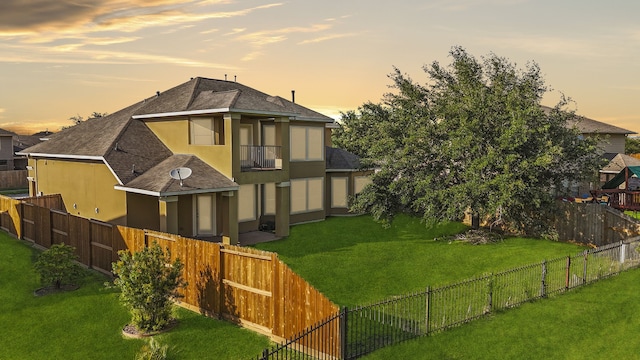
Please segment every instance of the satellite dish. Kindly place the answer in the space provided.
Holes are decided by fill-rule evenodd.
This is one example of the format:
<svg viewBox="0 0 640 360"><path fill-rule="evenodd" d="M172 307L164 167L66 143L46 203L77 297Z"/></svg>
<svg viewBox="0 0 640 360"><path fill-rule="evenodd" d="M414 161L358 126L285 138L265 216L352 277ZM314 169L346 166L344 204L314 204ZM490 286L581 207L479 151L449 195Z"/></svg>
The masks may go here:
<svg viewBox="0 0 640 360"><path fill-rule="evenodd" d="M192 169L185 167L180 167L170 171L170 174L169 174L171 178L176 180L180 180L180 186L183 186L183 180L188 178L192 173Z"/></svg>

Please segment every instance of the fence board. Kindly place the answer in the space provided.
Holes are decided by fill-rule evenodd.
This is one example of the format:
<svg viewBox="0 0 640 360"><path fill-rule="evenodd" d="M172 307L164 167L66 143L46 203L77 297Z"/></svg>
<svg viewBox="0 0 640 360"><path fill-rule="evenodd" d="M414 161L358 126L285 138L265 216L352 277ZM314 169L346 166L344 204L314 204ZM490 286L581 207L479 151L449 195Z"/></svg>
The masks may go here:
<svg viewBox="0 0 640 360"><path fill-rule="evenodd" d="M22 210L21 201L0 195L0 228L16 237L21 238L22 236L22 226L21 228Z"/></svg>
<svg viewBox="0 0 640 360"><path fill-rule="evenodd" d="M28 171L26 170L4 170L0 172L0 189L9 189L28 188L28 179L27 181Z"/></svg>
<svg viewBox="0 0 640 360"><path fill-rule="evenodd" d="M595 204L561 203L559 207L560 211L556 219L555 227L560 241L572 241L599 246L618 242L628 237L628 234L624 231L633 230L638 231L640 228L640 221L632 218L615 209L608 206Z"/></svg>
<svg viewBox="0 0 640 360"><path fill-rule="evenodd" d="M51 195L46 195L21 199L24 202L36 205L41 207L45 207L50 209L63 211L66 212L66 208L63 201L61 194L49 194Z"/></svg>

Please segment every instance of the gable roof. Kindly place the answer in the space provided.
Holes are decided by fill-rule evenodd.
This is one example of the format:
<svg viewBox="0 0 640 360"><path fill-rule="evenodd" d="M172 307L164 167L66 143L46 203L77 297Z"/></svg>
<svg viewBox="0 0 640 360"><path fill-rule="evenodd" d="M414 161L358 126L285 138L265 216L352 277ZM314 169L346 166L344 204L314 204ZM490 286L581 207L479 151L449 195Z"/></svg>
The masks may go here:
<svg viewBox="0 0 640 360"><path fill-rule="evenodd" d="M168 196L188 194L228 191L238 189L239 185L229 179L194 155L177 154L169 157L123 186L116 186L115 189L136 193L158 196ZM192 170L192 175L183 180L181 185L179 180L174 179L169 176L171 170L181 167L186 167Z"/></svg>
<svg viewBox="0 0 640 360"><path fill-rule="evenodd" d="M299 120L327 122L332 122L333 119L307 108L277 96L271 96L257 90L236 82L197 77L168 90L159 93L154 97L145 100L145 104L134 113L133 118L137 119L168 116L226 112L293 117Z"/></svg>
<svg viewBox="0 0 640 360"><path fill-rule="evenodd" d="M630 134L634 134L635 132L602 122L582 116L576 115L573 119L569 121L567 125L571 127L575 126L579 129L582 134L623 134L625 135ZM547 114L553 110L551 107L545 106L541 106L543 110Z"/></svg>
<svg viewBox="0 0 640 360"><path fill-rule="evenodd" d="M14 136L15 134L15 133L8 131L4 129L0 128L0 136Z"/></svg>
<svg viewBox="0 0 640 360"><path fill-rule="evenodd" d="M636 166L640 166L640 160L630 156L620 153L611 159L609 163L600 170L601 173L614 173L616 174L623 170L627 167Z"/></svg>
<svg viewBox="0 0 640 360"><path fill-rule="evenodd" d="M334 170L349 171L360 170L361 166L360 162L360 158L356 155L343 149L330 147L326 146L325 150L326 170L329 171Z"/></svg>
<svg viewBox="0 0 640 360"><path fill-rule="evenodd" d="M141 120L131 120L132 113L144 103L140 102L129 107L104 117L91 119L52 135L49 140L37 144L19 152L18 155L26 155L57 158L103 161L110 169L121 185L130 181L139 174L145 172L161 161L172 155L172 153Z"/></svg>

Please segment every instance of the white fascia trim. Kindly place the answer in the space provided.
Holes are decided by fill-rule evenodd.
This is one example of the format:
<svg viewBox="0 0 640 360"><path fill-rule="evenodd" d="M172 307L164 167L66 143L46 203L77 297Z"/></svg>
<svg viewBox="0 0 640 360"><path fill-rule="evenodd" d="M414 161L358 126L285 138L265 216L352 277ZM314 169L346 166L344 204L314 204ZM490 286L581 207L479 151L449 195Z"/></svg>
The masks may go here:
<svg viewBox="0 0 640 360"><path fill-rule="evenodd" d="M100 161L104 163L118 182L119 186L123 184L121 180L117 175L113 169L109 164L104 158L103 156L74 155L62 154L33 153L27 153L26 155L29 157L40 157L55 158L66 159L85 160L89 160Z"/></svg>
<svg viewBox="0 0 640 360"><path fill-rule="evenodd" d="M25 155L33 157L41 157L60 158L69 159L90 160L95 160L104 161L104 157L100 156L78 155L59 154L37 153L24 153L24 156Z"/></svg>
<svg viewBox="0 0 640 360"><path fill-rule="evenodd" d="M266 111L246 110L230 108L220 108L218 109L212 109L194 110L173 112L138 115L131 116L134 119L142 119L157 118L166 117L181 116L198 115L218 113L239 113L259 115L284 116L295 116L295 114L287 113L270 112Z"/></svg>
<svg viewBox="0 0 640 360"><path fill-rule="evenodd" d="M165 117L182 116L195 115L199 115L213 113L221 113L228 112L231 110L228 108L223 108L219 109L211 109L197 110L183 111L163 113L148 114L140 115L135 115L131 117L134 119L143 119Z"/></svg>
<svg viewBox="0 0 640 360"><path fill-rule="evenodd" d="M161 197L173 196L182 195L199 194L204 193L213 193L231 191L237 190L240 188L238 186L234 187L223 188L211 189L199 189L187 191L169 192L159 192L128 187L124 186L120 186L116 185L114 189L132 193Z"/></svg>

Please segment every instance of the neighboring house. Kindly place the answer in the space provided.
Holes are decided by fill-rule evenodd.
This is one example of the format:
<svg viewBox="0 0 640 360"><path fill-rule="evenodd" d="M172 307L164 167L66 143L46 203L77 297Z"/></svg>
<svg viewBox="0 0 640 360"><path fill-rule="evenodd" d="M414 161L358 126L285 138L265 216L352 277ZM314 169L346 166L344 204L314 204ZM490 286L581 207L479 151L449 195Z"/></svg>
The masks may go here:
<svg viewBox="0 0 640 360"><path fill-rule="evenodd" d="M14 159L13 142L13 138L14 134L6 130L0 129L0 171L14 170Z"/></svg>
<svg viewBox="0 0 640 360"><path fill-rule="evenodd" d="M624 168L640 166L640 159L623 154L617 154L612 157L607 165L600 170L600 186L601 186L608 182L618 175ZM629 188L634 189L638 187L636 183L635 179ZM620 188L624 188L624 184L622 184Z"/></svg>
<svg viewBox="0 0 640 360"><path fill-rule="evenodd" d="M274 226L276 235L287 236L290 224L322 220L334 209L326 204L333 191L325 160L326 125L334 122L331 118L279 97L271 96L236 82L199 78L194 78L187 82L104 117L89 120L50 136L49 140L20 152L29 158L30 191L32 195L60 193L68 211L81 216L133 227L157 230L193 237L219 237L226 243L237 243L238 234ZM343 195L343 187L337 190Z"/></svg>
<svg viewBox="0 0 640 360"><path fill-rule="evenodd" d="M619 153L625 153L625 145L626 137L635 132L612 125L588 118L577 114L574 119L568 123L568 126L576 126L582 135L583 137L600 136L601 140L599 146L603 151L603 153L608 154L612 157ZM553 109L546 106L542 106L543 110L548 113Z"/></svg>

